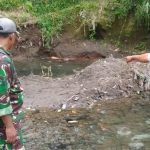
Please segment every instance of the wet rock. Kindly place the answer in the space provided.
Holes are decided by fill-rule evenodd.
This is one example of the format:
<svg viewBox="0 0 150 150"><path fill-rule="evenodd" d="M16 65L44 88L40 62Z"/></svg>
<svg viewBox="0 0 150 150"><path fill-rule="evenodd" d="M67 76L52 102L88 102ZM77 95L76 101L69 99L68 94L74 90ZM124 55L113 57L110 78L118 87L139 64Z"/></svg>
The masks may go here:
<svg viewBox="0 0 150 150"><path fill-rule="evenodd" d="M32 114L32 110L30 113L26 114L27 112L24 114L22 122L24 128L23 132L25 144L27 150L64 150L76 150L80 149L87 150L103 150L108 149L119 150L124 149L129 150L133 150L145 148L145 150L149 150L150 142L149 134L143 134L139 131L149 133L149 126L144 122L149 116L149 105L142 107L139 104L140 110L136 114L131 112L131 105L139 102L136 96L132 101L115 100L110 102L108 101L101 101L99 106L99 102L91 110L87 110L84 108L75 108L77 114L72 114L72 109L66 109L59 113L57 112L58 108L53 111L48 111L43 113L41 110L39 114ZM77 124L68 124L65 119L69 117L74 120L75 119L80 119ZM141 143L143 142L145 147L135 147L140 145L138 144L135 146L132 144L137 143ZM100 115L100 110L107 110L107 115ZM140 134L131 137L132 133L138 133ZM50 124L44 123L45 120L49 120ZM144 138L140 138L139 135L144 135ZM36 120L40 116L42 120ZM100 128L99 124L105 125ZM96 112L97 109L100 109L99 113ZM34 123L31 119L35 119ZM134 141L130 141L132 137ZM35 132L36 134L31 135ZM144 118L142 117L144 113ZM106 129L106 131L102 131Z"/></svg>
<svg viewBox="0 0 150 150"><path fill-rule="evenodd" d="M132 141L135 140L139 140L150 139L150 134L144 134L140 135L136 135L131 139Z"/></svg>
<svg viewBox="0 0 150 150"><path fill-rule="evenodd" d="M100 112L102 115L106 115L106 111L104 110Z"/></svg>
<svg viewBox="0 0 150 150"><path fill-rule="evenodd" d="M78 101L80 97L78 96L77 96L73 99L76 101Z"/></svg>
<svg viewBox="0 0 150 150"><path fill-rule="evenodd" d="M74 143L75 141L75 137L71 137L70 140L71 143Z"/></svg>
<svg viewBox="0 0 150 150"><path fill-rule="evenodd" d="M27 125L22 127L22 131L29 129L30 127L31 126Z"/></svg>
<svg viewBox="0 0 150 150"><path fill-rule="evenodd" d="M30 133L23 136L24 139L33 138L33 139L39 137L39 134L37 133Z"/></svg>
<svg viewBox="0 0 150 150"><path fill-rule="evenodd" d="M103 142L100 140L97 141L98 144L102 144Z"/></svg>
<svg viewBox="0 0 150 150"><path fill-rule="evenodd" d="M36 114L41 112L40 111L39 109L34 109L36 110L33 110L32 114Z"/></svg>
<svg viewBox="0 0 150 150"><path fill-rule="evenodd" d="M114 116L111 116L109 117L104 120L103 119L103 123L104 123L111 125L115 125L123 123L121 122L123 121L119 118Z"/></svg>
<svg viewBox="0 0 150 150"><path fill-rule="evenodd" d="M129 146L130 150L145 150L145 148L144 143L129 143Z"/></svg>
<svg viewBox="0 0 150 150"><path fill-rule="evenodd" d="M122 136L126 136L131 134L131 132L128 128L124 127L120 128L117 132L118 134Z"/></svg>
<svg viewBox="0 0 150 150"><path fill-rule="evenodd" d="M92 148L88 147L84 150L92 150L90 149Z"/></svg>
<svg viewBox="0 0 150 150"><path fill-rule="evenodd" d="M148 124L150 124L150 119L145 122Z"/></svg>
<svg viewBox="0 0 150 150"><path fill-rule="evenodd" d="M66 149L68 150L72 150L72 147L71 146L67 146Z"/></svg>
<svg viewBox="0 0 150 150"><path fill-rule="evenodd" d="M88 115L86 114L80 114L82 115L74 116L67 116L65 120L68 122L70 121L79 120L87 119Z"/></svg>

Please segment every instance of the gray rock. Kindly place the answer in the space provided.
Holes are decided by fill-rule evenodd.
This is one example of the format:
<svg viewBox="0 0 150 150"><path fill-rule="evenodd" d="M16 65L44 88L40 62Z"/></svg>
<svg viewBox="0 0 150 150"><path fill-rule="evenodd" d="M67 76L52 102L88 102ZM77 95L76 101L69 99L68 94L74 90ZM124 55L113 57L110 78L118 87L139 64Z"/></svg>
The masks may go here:
<svg viewBox="0 0 150 150"><path fill-rule="evenodd" d="M128 128L124 127L123 127L117 131L118 134L122 136L126 136L131 134L131 132Z"/></svg>
<svg viewBox="0 0 150 150"><path fill-rule="evenodd" d="M130 150L145 150L145 147L143 143L129 143L129 146Z"/></svg>
<svg viewBox="0 0 150 150"><path fill-rule="evenodd" d="M136 140L149 139L150 138L150 134L144 134L140 135L136 135L130 140L133 140L131 141Z"/></svg>

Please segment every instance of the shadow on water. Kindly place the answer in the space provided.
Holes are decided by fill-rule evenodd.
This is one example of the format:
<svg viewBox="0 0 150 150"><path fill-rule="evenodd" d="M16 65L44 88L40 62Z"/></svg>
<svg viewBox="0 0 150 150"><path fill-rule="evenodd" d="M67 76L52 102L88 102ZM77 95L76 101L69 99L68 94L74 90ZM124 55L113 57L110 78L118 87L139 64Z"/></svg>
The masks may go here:
<svg viewBox="0 0 150 150"><path fill-rule="evenodd" d="M23 131L25 143L27 149L38 150L150 150L150 99L143 99L139 96L132 96L134 97L111 100L97 102L93 108L89 107L85 108L76 108L60 110L54 110L45 108L37 109L24 109L23 127Z"/></svg>
<svg viewBox="0 0 150 150"><path fill-rule="evenodd" d="M63 61L57 60L41 59L34 59L36 60L28 61L18 61L14 62L14 63L16 67L17 72L19 76L27 76L31 74L32 73L36 75L42 75L42 66L49 67L51 66L51 70L53 74L53 77L58 77L66 75L74 74L75 71L79 71L83 69L92 63L94 61L89 60L79 61Z"/></svg>

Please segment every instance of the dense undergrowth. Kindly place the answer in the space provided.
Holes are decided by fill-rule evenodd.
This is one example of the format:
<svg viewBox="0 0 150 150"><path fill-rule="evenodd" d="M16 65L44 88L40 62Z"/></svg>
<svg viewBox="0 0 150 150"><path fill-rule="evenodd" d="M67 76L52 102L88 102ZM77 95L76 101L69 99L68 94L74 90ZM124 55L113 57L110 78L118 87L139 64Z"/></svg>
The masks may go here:
<svg viewBox="0 0 150 150"><path fill-rule="evenodd" d="M111 27L111 25L116 18L122 18L120 19L126 18L130 15L133 15L136 21L136 25L140 26L144 26L148 31L150 27L150 4L149 0L108 0L110 1L102 0L47 0L6 0L0 0L0 5L1 11L9 11L10 15L14 11L19 10L20 15L21 13L22 22L28 22L27 14L30 14L31 16L36 18L36 23L40 26L45 46L49 47L51 41L53 36L58 36L61 31L63 31L65 25L69 25L74 26L78 23L76 30L80 30L81 29L85 31L85 29L88 25L88 29L90 32L89 38L94 38L96 23L101 19L105 20L109 27ZM16 18L16 17L17 16L10 16Z"/></svg>

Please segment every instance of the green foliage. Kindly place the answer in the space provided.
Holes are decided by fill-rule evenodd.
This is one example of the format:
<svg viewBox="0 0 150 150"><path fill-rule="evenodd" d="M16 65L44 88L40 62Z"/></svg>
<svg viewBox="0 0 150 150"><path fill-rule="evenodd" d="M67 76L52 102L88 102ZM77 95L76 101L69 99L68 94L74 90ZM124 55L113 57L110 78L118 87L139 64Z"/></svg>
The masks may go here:
<svg viewBox="0 0 150 150"><path fill-rule="evenodd" d="M53 36L58 36L58 33L62 31L64 25L73 25L77 22L75 21L78 20L78 23L81 24L81 29L84 25L84 27L88 25L89 26L89 30L91 29L89 37L90 39L94 39L95 31L92 24L92 19L91 21L92 16L90 13L91 10L97 10L98 13L99 8L98 1L100 2L102 0L95 1L94 2L90 0L0 0L0 6L1 10L9 10L13 11L13 9L16 10L21 7L21 18L22 22L26 22L27 21L27 17L26 15L28 12L37 18L37 23L41 29L42 36L44 43L46 47L50 48L50 43Z"/></svg>
<svg viewBox="0 0 150 150"><path fill-rule="evenodd" d="M150 27L150 2L145 0L142 4L137 6L136 9L137 9L135 13L135 17L137 18L138 24L138 25L143 26L144 24L145 28L146 26L149 31Z"/></svg>
<svg viewBox="0 0 150 150"><path fill-rule="evenodd" d="M96 35L96 31L92 29L88 30L90 31L89 38L90 40L94 40L95 39L94 36Z"/></svg>
<svg viewBox="0 0 150 150"><path fill-rule="evenodd" d="M110 16L108 17L112 17L112 15L114 15L119 18L123 18L128 17L129 14L132 14L135 19L136 19L137 23L138 26L142 26L149 30L150 28L150 4L149 0L111 0L109 6L109 10L110 14L108 13L106 13Z"/></svg>
<svg viewBox="0 0 150 150"><path fill-rule="evenodd" d="M105 44L105 40L100 40L100 44L103 45Z"/></svg>
<svg viewBox="0 0 150 150"><path fill-rule="evenodd" d="M55 1L54 2L48 10L47 11L49 12L45 13L45 12L47 8L45 8L44 12L40 16L37 22L41 29L44 41L46 47L49 47L52 36L55 35L57 36L59 32L63 30L63 25L69 25L67 24L74 25L75 23L77 18L79 19L77 20L84 24L86 22L87 24L87 16L82 15L80 16L79 12L84 11L82 10L88 11L92 9L95 9L97 4L92 2L88 3L84 2L85 3L80 2L78 5L79 0L77 1L70 0L70 2L66 0L64 0L63 3L60 3L60 1ZM89 38L92 39L93 39L95 33L94 29L91 33ZM49 7L51 5L48 5L45 7ZM68 4L64 5L64 3L65 2ZM71 6L71 2L73 2L72 4ZM57 6L58 3L58 8ZM57 2L57 4L55 3ZM63 8L64 6L64 10ZM40 11L42 11L41 9ZM35 11L34 12L35 14Z"/></svg>
<svg viewBox="0 0 150 150"><path fill-rule="evenodd" d="M77 20L79 25L82 25L78 28L83 29L84 27L85 33L89 28L89 36L88 34L89 39L94 39L95 34L96 22L99 19L97 18L103 14L99 13L102 6L102 11L103 11L107 12L103 19L105 20L106 19L107 28L112 26L112 23L116 18L127 19L130 13L136 19L138 27L139 26L143 26L147 29L149 30L150 28L150 4L149 0L111 0L107 1L103 0L93 0L95 1L89 0L0 0L0 6L1 10L8 10L12 11L21 8L21 18L23 22L27 21L27 16L25 15L29 12L35 17L37 18L37 23L41 28L41 30L45 46L49 47L50 42L54 34L55 35L57 36L59 32L63 30L63 26L68 24L74 26ZM119 40L113 40L112 42L117 46L121 46L120 39L120 38L118 38ZM137 47L142 47L142 45L138 45ZM122 32L122 30L120 34L121 36ZM124 28L123 26L122 29Z"/></svg>
<svg viewBox="0 0 150 150"><path fill-rule="evenodd" d="M26 22L27 20L26 14L23 12L22 11L21 16L22 22Z"/></svg>
<svg viewBox="0 0 150 150"><path fill-rule="evenodd" d="M24 5L24 0L0 0L0 6L1 10L7 10L16 8L22 5L23 3Z"/></svg>
<svg viewBox="0 0 150 150"><path fill-rule="evenodd" d="M79 3L79 1L82 1L80 0L46 0L48 1L42 0L37 0L39 1L35 0L31 0L32 3L34 7L34 14L37 15L41 15L41 13L44 14L48 12L52 12L60 10L67 8L71 6L73 6Z"/></svg>
<svg viewBox="0 0 150 150"><path fill-rule="evenodd" d="M135 49L135 51L145 50L146 46L146 43L145 42L141 42L137 45L136 45L134 49Z"/></svg>
<svg viewBox="0 0 150 150"><path fill-rule="evenodd" d="M123 47L123 46L119 40L114 40L112 39L109 41L117 47Z"/></svg>
<svg viewBox="0 0 150 150"><path fill-rule="evenodd" d="M118 17L122 17L126 16L129 12L134 6L134 0L127 0L129 1L125 0L118 0L118 4L117 2L115 6L114 4L114 14L118 16Z"/></svg>
<svg viewBox="0 0 150 150"><path fill-rule="evenodd" d="M0 10L12 10L17 8L21 6L23 8L21 11L21 18L24 23L28 17L25 16L26 12L30 12L32 15L37 17L37 23L41 28L41 30L45 46L49 47L50 45L50 41L53 35L57 35L59 31L62 31L63 29L63 24L70 24L75 22L75 18L77 18L77 13L79 13L80 12L76 10L82 9L83 5L82 4L80 8L79 2L82 2L82 0L0 0L0 8L3 8Z"/></svg>
<svg viewBox="0 0 150 150"><path fill-rule="evenodd" d="M44 41L46 47L49 47L50 43L50 42L52 35L57 35L58 31L61 31L62 29L63 22L64 18L65 17L60 14L50 13L51 14L43 15L43 16L39 18L38 22L37 22L38 24L41 28L42 33Z"/></svg>
<svg viewBox="0 0 150 150"><path fill-rule="evenodd" d="M29 13L29 11L33 10L33 5L31 1L27 1L25 4L26 9Z"/></svg>

